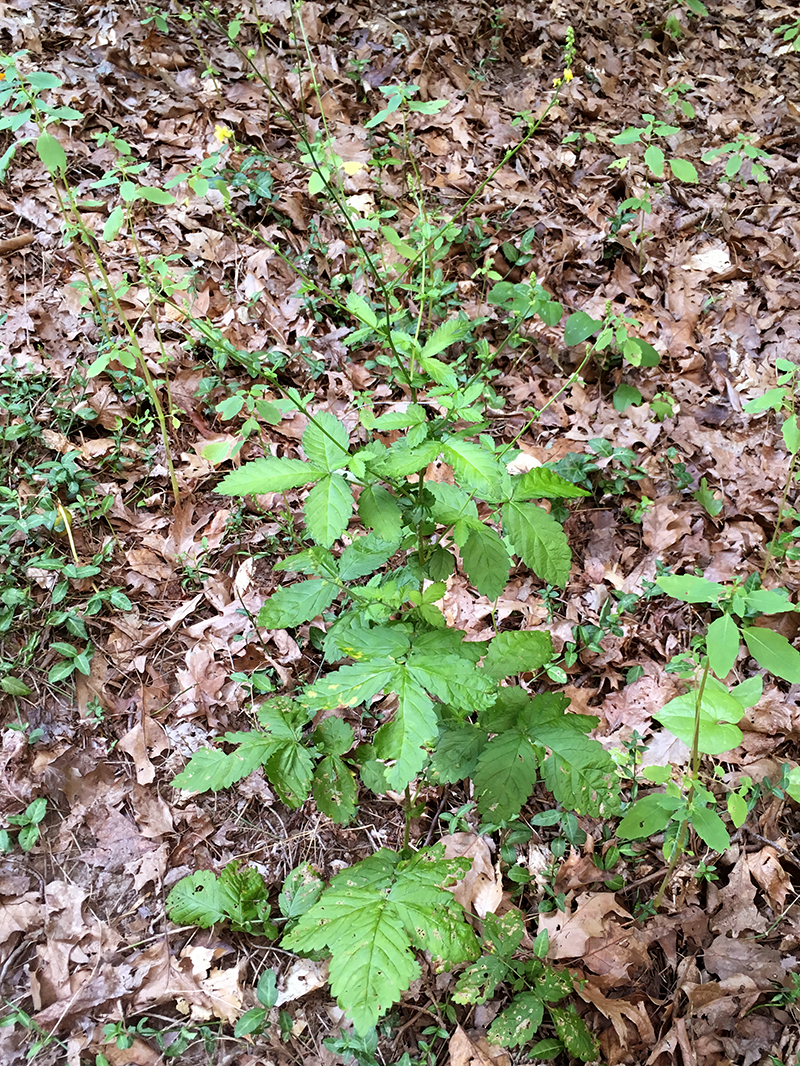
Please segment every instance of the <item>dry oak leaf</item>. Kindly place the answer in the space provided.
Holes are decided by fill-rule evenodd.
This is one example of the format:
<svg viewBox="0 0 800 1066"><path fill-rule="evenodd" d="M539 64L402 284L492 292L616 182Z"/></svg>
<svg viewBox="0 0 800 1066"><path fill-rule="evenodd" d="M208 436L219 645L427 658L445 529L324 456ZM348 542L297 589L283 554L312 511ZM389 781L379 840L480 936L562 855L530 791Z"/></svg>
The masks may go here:
<svg viewBox="0 0 800 1066"><path fill-rule="evenodd" d="M449 1042L450 1066L511 1066L511 1059L509 1054L505 1049L489 1044L485 1036L480 1031L472 1030L469 1035L458 1025Z"/></svg>
<svg viewBox="0 0 800 1066"><path fill-rule="evenodd" d="M481 918L485 918L487 913L495 913L502 899L503 894L501 878L491 859L491 851L488 838L471 832L460 832L443 837L441 842L445 844L445 858L451 859L463 856L472 860L472 865L462 879L453 886L451 890L455 898L468 913L472 910Z"/></svg>
<svg viewBox="0 0 800 1066"><path fill-rule="evenodd" d="M539 931L547 928L550 945L548 959L582 958L585 965L595 973L613 978L628 979L630 967L639 968L648 963L647 949L640 930L634 927L632 915L617 904L613 893L586 893L577 897L575 911L555 912L539 916Z"/></svg>
<svg viewBox="0 0 800 1066"><path fill-rule="evenodd" d="M632 1003L624 999L610 999L604 995L602 991L593 984L591 976L587 979L575 982L576 993L586 1002L591 1004L611 1022L623 1048L629 1048L631 1035L629 1022L633 1024L637 1032L640 1043L650 1046L655 1042L655 1032L642 1002Z"/></svg>
<svg viewBox="0 0 800 1066"><path fill-rule="evenodd" d="M791 880L789 875L781 866L777 851L773 847L766 846L757 853L748 855L747 859L750 872L752 877L766 894L776 910L780 911L784 907L786 898L791 887Z"/></svg>
<svg viewBox="0 0 800 1066"><path fill-rule="evenodd" d="M767 916L760 913L755 903L756 886L753 882L747 854L743 853L738 860L729 875L728 883L716 893L709 892L709 910L713 909L711 905L715 894L721 903L719 910L714 914L709 923L712 931L723 934L729 932L736 936L745 931L758 932L767 931Z"/></svg>

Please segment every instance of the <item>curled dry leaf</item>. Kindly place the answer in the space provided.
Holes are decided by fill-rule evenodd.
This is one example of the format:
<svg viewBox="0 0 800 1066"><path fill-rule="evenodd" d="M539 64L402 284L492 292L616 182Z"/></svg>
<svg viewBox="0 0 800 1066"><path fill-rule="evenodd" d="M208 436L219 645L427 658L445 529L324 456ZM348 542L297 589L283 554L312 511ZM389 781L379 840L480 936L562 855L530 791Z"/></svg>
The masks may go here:
<svg viewBox="0 0 800 1066"><path fill-rule="evenodd" d="M489 838L470 832L462 832L443 837L441 842L445 844L445 857L449 859L460 857L470 858L473 862L471 868L451 890L455 898L467 912L471 910L483 919L487 913L495 913L502 899L502 879L498 869L492 864Z"/></svg>

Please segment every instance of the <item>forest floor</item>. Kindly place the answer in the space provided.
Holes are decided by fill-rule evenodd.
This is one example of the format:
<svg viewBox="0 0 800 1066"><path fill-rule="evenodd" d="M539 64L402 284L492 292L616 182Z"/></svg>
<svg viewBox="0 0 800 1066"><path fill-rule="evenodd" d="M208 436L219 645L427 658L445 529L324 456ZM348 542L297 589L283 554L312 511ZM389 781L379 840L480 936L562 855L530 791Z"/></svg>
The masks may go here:
<svg viewBox="0 0 800 1066"><path fill-rule="evenodd" d="M366 397L392 411L409 399L373 344L345 345L353 326L337 301L353 277L352 239L324 198L312 195L295 128L330 131L350 211L393 227L381 252L388 263L426 210L430 223L460 226L428 279L443 317L464 312L496 355L483 365L495 394L484 431L540 462L570 459L593 495L572 503L566 525L574 561L566 589L550 588L520 564L495 607L456 573L439 605L451 626L478 640L503 623L548 630L561 658L551 673L607 750L647 746L646 762L685 769L689 750L652 717L682 689L675 658L690 653L714 612L651 593L662 567L728 585L759 573L763 586L800 592L792 370L800 341L800 54L778 29L797 18L791 3L709 2L707 16L645 0L377 3L257 1L261 40L245 12L240 36L271 83L269 92L225 32L239 8L223 1L218 23L180 17L200 4L155 9L136 2L15 0L0 4L0 46L22 72L48 71L40 98L73 111L49 125L67 157L70 187L169 413L167 454L143 379L121 358L122 322L107 337L82 280L91 250L65 238L63 186L41 162L34 115L2 123L4 180L0 190L0 430L4 463L0 496L0 822L6 831L0 869L0 1058L3 1063L138 1064L334 1064L347 1058L341 1015L318 964L248 934L170 924L164 899L181 877L244 857L277 893L290 871L308 861L323 878L405 839L404 797L361 792L354 824L337 825L313 804L283 805L260 770L220 793L186 794L171 784L194 750L252 722L253 678L283 694L315 678L322 662L310 625L270 631L250 624L283 577L273 566L302 540L301 493L292 489L270 510L216 493L221 474L263 453L295 457L308 420L299 410L247 427L248 408L290 386L353 430ZM654 1066L794 1066L798 1061L800 818L779 782L800 762L800 686L765 674L762 696L741 721L742 743L703 764L719 794L769 780L720 855L695 840L673 873L656 915L646 911L668 867L657 835L611 872L593 861L614 837L598 817L536 828L518 859L530 876L520 893L480 835L467 786L422 785L411 840L461 839L483 862L483 876L535 923L542 896L563 897L565 926L551 927L549 959L571 969L578 1012L599 1041L600 1062ZM455 1007L448 976L425 971L379 1026L377 1048L350 1046L358 1063L507 1064L526 1054L491 1047L482 1039L504 996L475 1008ZM516 284L533 275L567 311L630 316L629 332L658 349L660 365L640 368L609 354L586 363L542 322L508 340L487 292L498 277ZM127 142L140 185L158 190L211 158L227 179L231 210L181 184L135 202L135 232L108 228L122 191L114 138ZM265 1032L233 1036L264 966L276 970L280 997ZM447 102L370 126L391 85L417 85L415 100ZM655 147L696 167L696 182L659 168ZM514 117L540 116L559 93L535 135L504 163L525 128ZM791 609L764 621L793 642L799 615ZM619 139L649 116L678 132ZM209 331L199 337L169 293L183 295ZM743 652L733 679L759 673ZM562 80L570 25L577 52ZM751 403L785 382L773 405ZM537 790L525 817L549 806ZM649 213L624 201L650 197Z"/></svg>

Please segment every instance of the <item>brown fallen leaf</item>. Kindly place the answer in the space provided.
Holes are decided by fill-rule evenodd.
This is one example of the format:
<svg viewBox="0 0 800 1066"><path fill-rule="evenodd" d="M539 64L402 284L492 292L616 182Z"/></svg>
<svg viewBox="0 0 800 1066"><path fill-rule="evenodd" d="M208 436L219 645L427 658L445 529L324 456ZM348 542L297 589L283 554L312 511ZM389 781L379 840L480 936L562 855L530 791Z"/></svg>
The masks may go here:
<svg viewBox="0 0 800 1066"><path fill-rule="evenodd" d="M445 858L467 857L473 861L470 869L459 882L451 888L455 898L467 912L472 911L483 919L487 913L494 913L502 900L502 879L497 868L492 864L489 838L470 832L460 832L443 837L441 842L445 844Z"/></svg>
<svg viewBox="0 0 800 1066"><path fill-rule="evenodd" d="M478 1030L472 1030L468 1033L459 1025L451 1037L449 1043L450 1066L511 1066L511 1058L507 1050L490 1044L482 1032Z"/></svg>

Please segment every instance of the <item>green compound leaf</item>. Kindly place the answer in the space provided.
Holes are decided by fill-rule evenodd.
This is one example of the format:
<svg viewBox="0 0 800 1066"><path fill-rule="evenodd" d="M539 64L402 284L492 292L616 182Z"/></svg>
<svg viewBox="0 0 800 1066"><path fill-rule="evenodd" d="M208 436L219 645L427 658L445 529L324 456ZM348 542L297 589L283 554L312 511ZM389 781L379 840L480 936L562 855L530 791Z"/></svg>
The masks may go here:
<svg viewBox="0 0 800 1066"><path fill-rule="evenodd" d="M245 464L238 470L227 475L219 484L216 491L224 495L235 496L256 495L273 492L281 492L304 485L315 480L321 476L321 472L302 460L264 457Z"/></svg>
<svg viewBox="0 0 800 1066"><path fill-rule="evenodd" d="M480 594L494 600L500 596L507 585L511 560L500 536L494 529L481 523L480 526L470 529L469 534L461 549L461 557L464 568L471 582Z"/></svg>
<svg viewBox="0 0 800 1066"><path fill-rule="evenodd" d="M441 651L435 650L428 652L421 650L412 653L407 662L408 673L415 681L441 701L461 710L479 710L490 706L496 697L496 685L486 672L478 669L466 653L466 648L458 647L454 654L444 645ZM421 649L421 643L417 641L417 647Z"/></svg>
<svg viewBox="0 0 800 1066"><path fill-rule="evenodd" d="M443 886L454 883L468 865L462 861L444 862L442 845L422 850L408 861L385 849L335 876L321 898L299 921L297 926L283 938L282 947L303 953L324 952L331 955L330 972L331 990L361 1036L400 998L420 971L413 954L413 947L431 948L433 956L441 953L442 962L452 964L477 957L477 941L465 922L461 908Z"/></svg>
<svg viewBox="0 0 800 1066"><path fill-rule="evenodd" d="M381 458L370 463L370 469L379 476L385 478L402 478L417 472L426 467L438 457L441 451L441 443L434 441L425 441L417 446L410 446L402 439L390 446L388 450Z"/></svg>
<svg viewBox="0 0 800 1066"><path fill-rule="evenodd" d="M240 744L235 752L227 753L219 749L209 748L200 749L193 754L183 771L176 776L173 782L174 787L193 792L219 791L246 777L265 761L276 745L275 739L267 735L252 733L250 741Z"/></svg>
<svg viewBox="0 0 800 1066"><path fill-rule="evenodd" d="M496 988L505 978L509 970L508 961L496 955L486 955L468 967L458 980L453 998L456 1003L465 1004L483 1004L493 995Z"/></svg>
<svg viewBox="0 0 800 1066"><path fill-rule="evenodd" d="M204 870L182 879L174 886L167 897L166 908L171 921L179 925L194 925L200 928L209 928L226 917L216 875L212 871Z"/></svg>
<svg viewBox="0 0 800 1066"><path fill-rule="evenodd" d="M549 468L542 466L528 471L524 474L513 479L512 498L519 501L544 498L555 499L565 499L591 495L589 490L579 487Z"/></svg>
<svg viewBox="0 0 800 1066"><path fill-rule="evenodd" d="M567 537L561 525L549 514L535 504L519 502L512 500L502 506L503 526L516 552L538 577L550 584L565 587L568 580L572 557Z"/></svg>
<svg viewBox="0 0 800 1066"><path fill-rule="evenodd" d="M351 726L340 718L333 716L323 720L315 729L313 735L313 740L316 748L323 753L340 756L346 754L352 746L354 741L354 732Z"/></svg>
<svg viewBox="0 0 800 1066"><path fill-rule="evenodd" d="M269 629L283 629L297 626L316 617L330 606L338 594L338 586L331 582L321 579L309 579L278 590L265 602L260 611L257 620L258 626Z"/></svg>
<svg viewBox="0 0 800 1066"><path fill-rule="evenodd" d="M374 746L378 758L388 764L384 772L386 781L390 788L399 791L405 788L414 778L425 763L427 756L424 747L432 742L436 736L438 727L438 717L431 700L406 666L397 666L390 688L398 697L398 704L393 721L380 727L375 735Z"/></svg>
<svg viewBox="0 0 800 1066"><path fill-rule="evenodd" d="M355 816L357 808L357 785L353 774L338 755L329 755L322 759L315 769L313 781L313 793L317 806L321 812L338 824L345 825L349 824Z"/></svg>
<svg viewBox="0 0 800 1066"><path fill-rule="evenodd" d="M706 755L720 754L736 747L742 741L742 733L736 724L744 715L743 705L726 691L707 684L704 690L699 713L699 750ZM694 739L697 692L691 691L672 700L659 712L653 716L676 736L691 747Z"/></svg>
<svg viewBox="0 0 800 1066"><path fill-rule="evenodd" d="M303 508L308 535L319 545L328 548L340 537L347 527L353 512L353 498L350 486L340 475L333 474L325 477L312 488L305 501Z"/></svg>
<svg viewBox="0 0 800 1066"><path fill-rule="evenodd" d="M357 537L344 549L339 559L338 569L340 579L344 582L350 582L379 570L396 552L400 543L400 536L389 542L380 538L375 532Z"/></svg>
<svg viewBox="0 0 800 1066"><path fill-rule="evenodd" d="M318 900L325 886L319 875L308 862L304 862L290 872L284 883L278 898L278 903L281 915L290 919L299 917L307 912Z"/></svg>
<svg viewBox="0 0 800 1066"><path fill-rule="evenodd" d="M220 921L227 921L233 930L248 932L254 935L273 937L277 935L277 929L269 920L270 908L267 900L269 889L259 872L251 868L240 869L238 861L227 864L218 878L212 871L203 870L182 879L173 887L166 900L166 908L170 920L179 925L195 925L201 928L208 928Z"/></svg>
<svg viewBox="0 0 800 1066"><path fill-rule="evenodd" d="M341 706L354 707L367 702L389 685L395 675L396 663L390 658L375 657L366 661L344 666L326 675L305 690L302 701L311 710L315 711L331 709Z"/></svg>
<svg viewBox="0 0 800 1066"><path fill-rule="evenodd" d="M361 493L358 500L358 514L365 526L373 530L378 537L388 542L392 542L400 536L402 525L402 518L400 509L396 499L385 487L378 485L369 485Z"/></svg>
<svg viewBox="0 0 800 1066"><path fill-rule="evenodd" d="M713 621L708 627L706 645L711 668L719 679L724 679L733 667L739 653L741 641L741 637L738 626L731 615L725 614Z"/></svg>
<svg viewBox="0 0 800 1066"><path fill-rule="evenodd" d="M549 1007L549 1014L554 1024L558 1035L570 1055L584 1062L588 1062L597 1058L598 1052L598 1043L572 1005L562 1008L553 1006Z"/></svg>
<svg viewBox="0 0 800 1066"><path fill-rule="evenodd" d="M551 659L553 652L552 641L548 632L526 630L501 632L491 641L488 653L484 661L484 669L492 677L498 680L515 674L537 670Z"/></svg>
<svg viewBox="0 0 800 1066"><path fill-rule="evenodd" d="M309 716L309 712L289 698L278 697L264 703L258 711L258 720L263 730L228 732L223 739L229 744L236 745L236 750L230 753L211 748L195 752L186 767L174 780L174 786L190 791L218 791L245 777L260 765L264 766L265 774L288 806L298 808L308 795L313 767L312 753L302 744L302 729Z"/></svg>
<svg viewBox="0 0 800 1066"><path fill-rule="evenodd" d="M429 505L429 510L432 518L437 522L444 525L453 525L466 521L465 529L473 529L473 523L480 522L476 505L474 501L466 491L458 486L442 482L431 482L426 483L425 494L433 497L434 502ZM468 532L464 536L456 541L460 547Z"/></svg>
<svg viewBox="0 0 800 1066"><path fill-rule="evenodd" d="M530 1041L541 1025L544 1014L544 1005L535 991L528 991L517 995L509 1006L493 1022L488 1033L489 1040L494 1044L504 1047L515 1047Z"/></svg>
<svg viewBox="0 0 800 1066"><path fill-rule="evenodd" d="M515 818L530 795L537 778L539 760L529 737L517 729L512 729L497 736L490 740L479 757L473 777L474 788L481 817L486 821L507 821Z"/></svg>
<svg viewBox="0 0 800 1066"><path fill-rule="evenodd" d="M303 448L309 460L317 469L332 472L345 466L349 459L349 435L345 426L329 412L318 412L314 417L314 421L309 424L303 434L302 440Z"/></svg>
<svg viewBox="0 0 800 1066"><path fill-rule="evenodd" d="M494 454L478 443L451 438L444 443L443 453L452 467L459 486L486 498L494 498L499 490L501 469Z"/></svg>
<svg viewBox="0 0 800 1066"><path fill-rule="evenodd" d="M435 356L453 344L469 335L472 325L467 318L460 319L454 318L443 322L434 332L426 342L421 352L421 357L430 357Z"/></svg>
<svg viewBox="0 0 800 1066"><path fill-rule="evenodd" d="M791 683L800 683L800 654L784 636L768 628L748 627L741 631L749 651L762 668Z"/></svg>
<svg viewBox="0 0 800 1066"><path fill-rule="evenodd" d="M432 771L434 779L437 783L455 783L472 775L478 759L486 744L487 736L486 731L472 724L447 725L440 733L432 757Z"/></svg>

